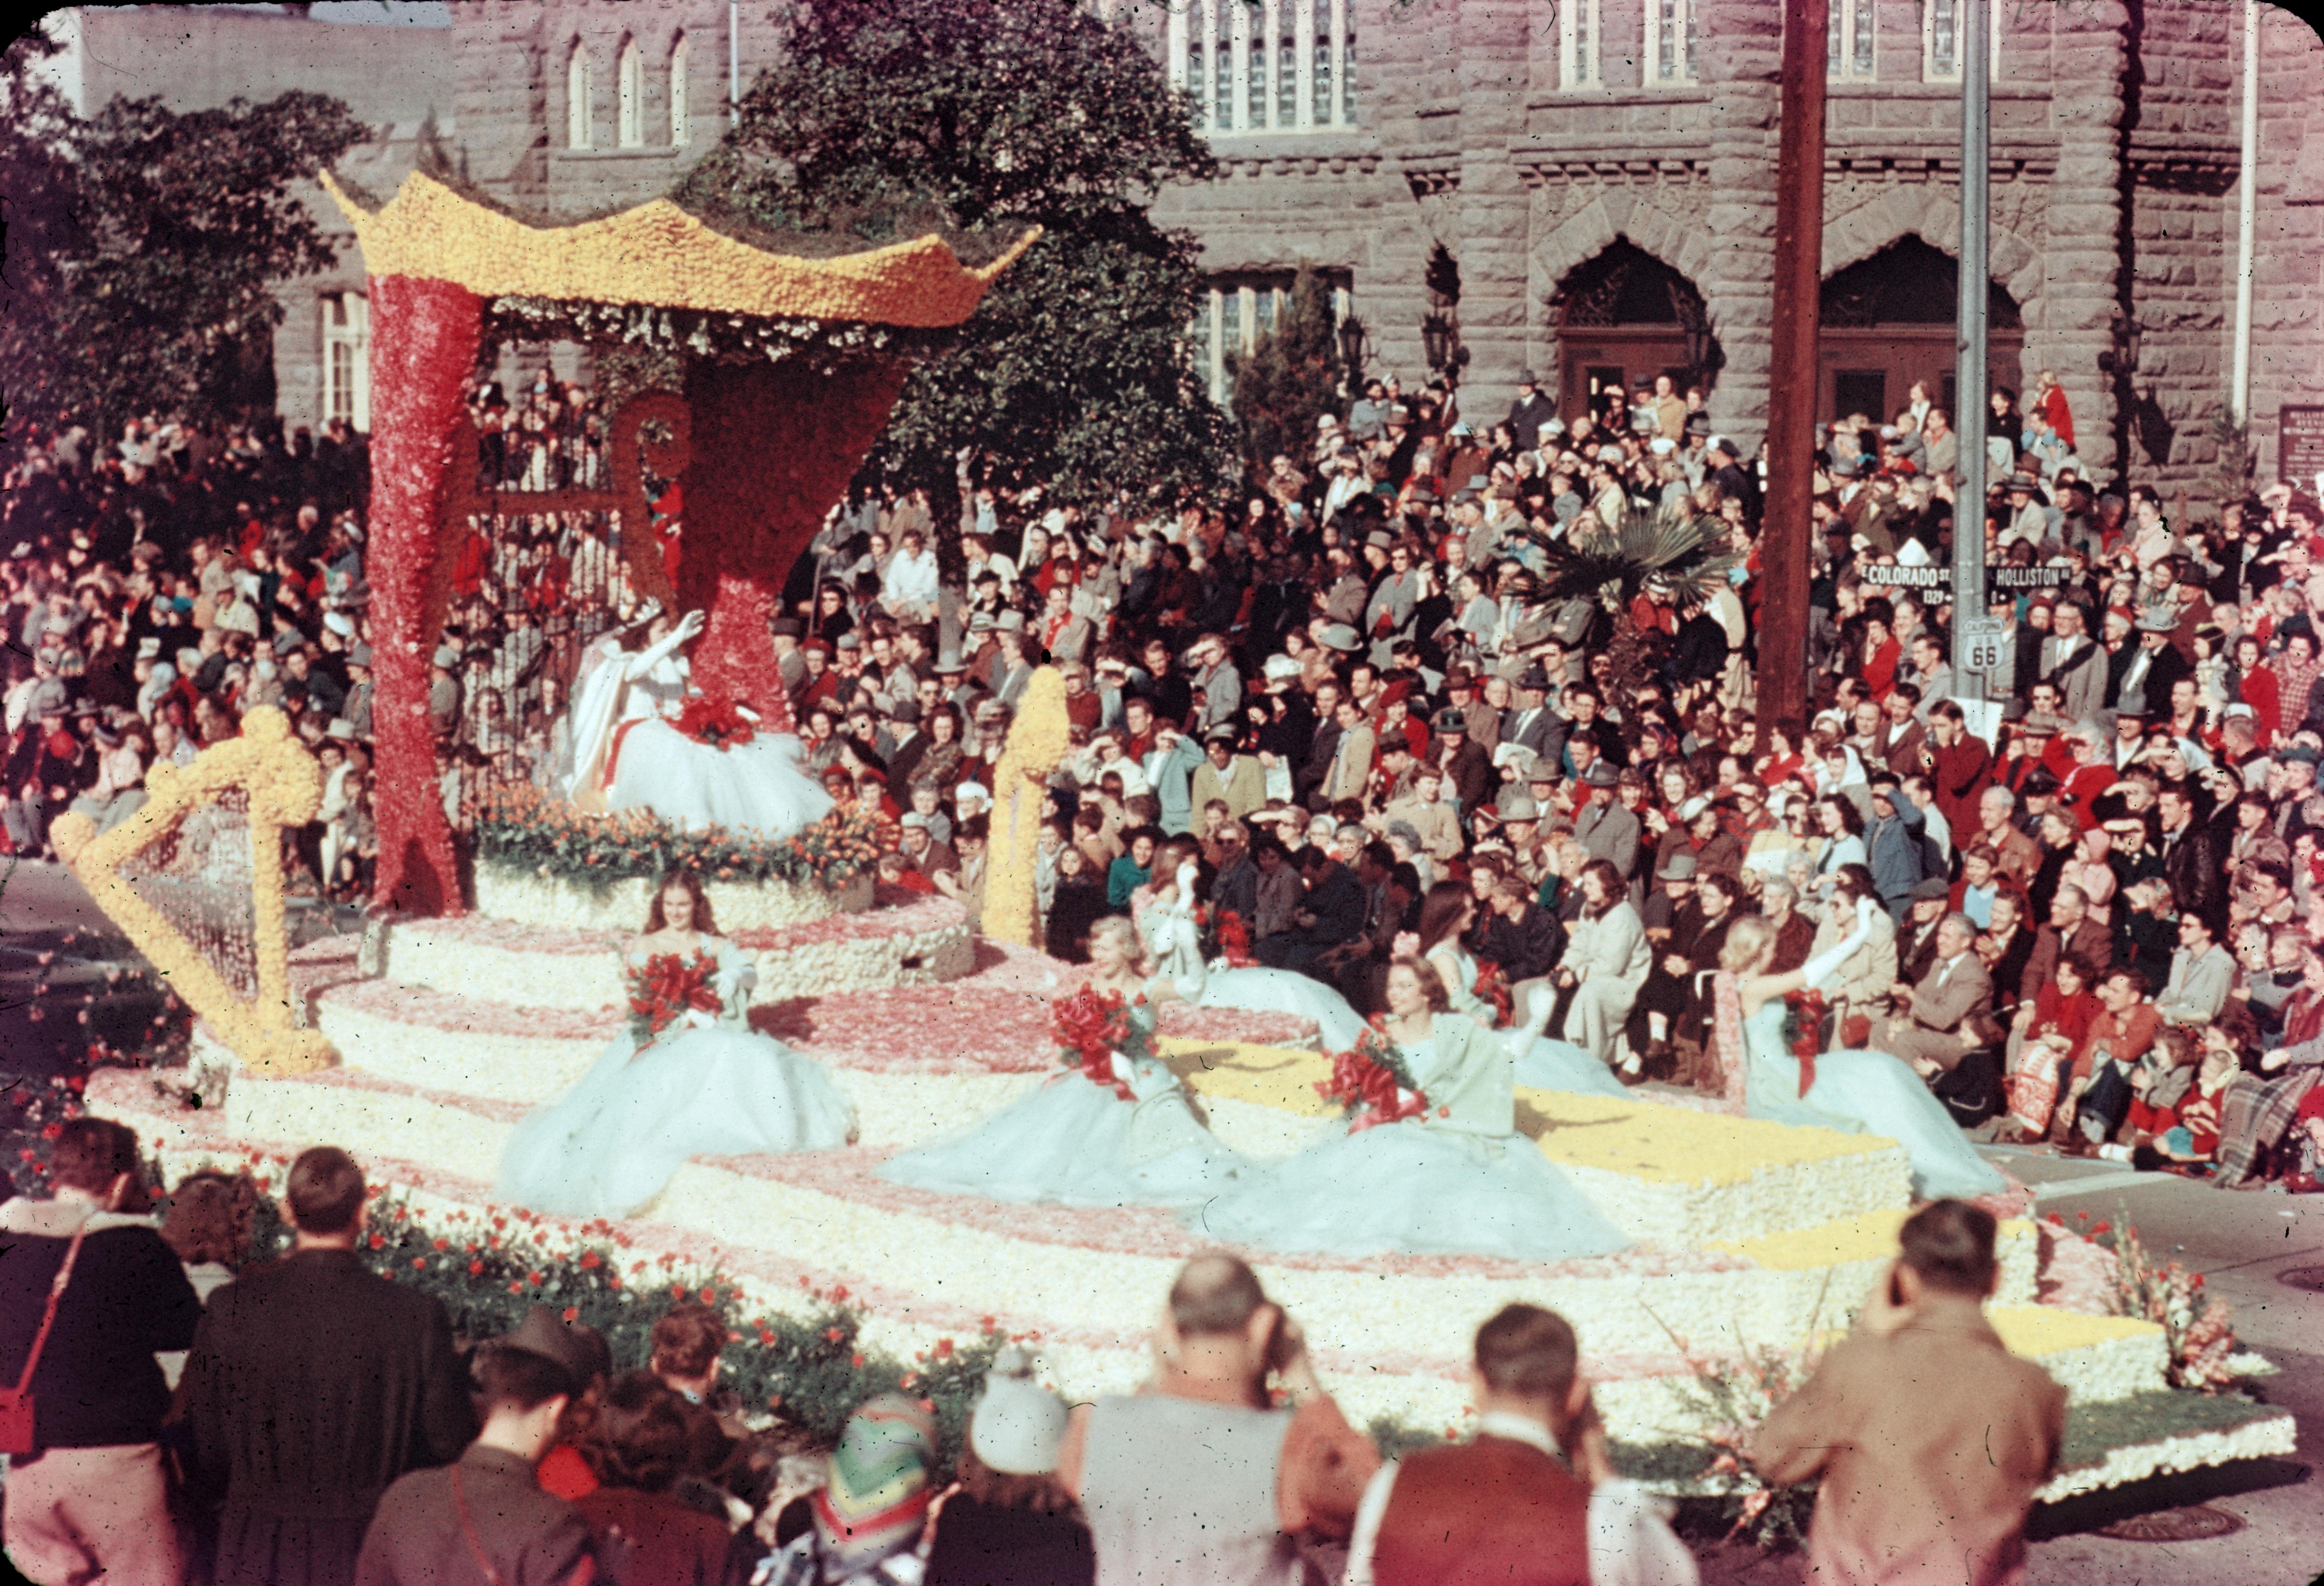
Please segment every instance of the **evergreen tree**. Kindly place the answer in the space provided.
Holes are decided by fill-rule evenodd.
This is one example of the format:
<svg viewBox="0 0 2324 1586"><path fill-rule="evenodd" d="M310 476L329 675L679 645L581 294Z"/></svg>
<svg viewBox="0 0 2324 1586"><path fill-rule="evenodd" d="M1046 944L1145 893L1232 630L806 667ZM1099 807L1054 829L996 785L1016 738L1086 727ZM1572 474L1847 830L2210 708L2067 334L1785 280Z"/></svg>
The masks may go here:
<svg viewBox="0 0 2324 1586"><path fill-rule="evenodd" d="M787 15L778 60L744 95L738 125L686 177L674 197L711 224L779 234L842 233L859 249L940 228L966 259L991 255L1038 224L1042 239L1000 278L950 348L916 370L864 470L929 492L948 570L956 567L957 456L963 449L1001 487L1044 484L1056 501L1163 506L1233 476L1229 426L1197 380L1184 334L1202 306L1194 237L1155 226L1147 207L1165 184L1208 179L1214 164L1156 59L1123 28L1103 24L1071 0L800 0Z"/></svg>
<svg viewBox="0 0 2324 1586"><path fill-rule="evenodd" d="M271 283L330 267L337 249L293 189L363 139L365 129L338 99L296 91L258 106L238 98L220 108L174 115L157 99L116 99L93 118L80 118L38 70L54 46L35 32L17 40L0 68L0 192L9 231L4 300L0 300L0 382L11 435L83 420L99 436L116 435L124 420L152 410L179 420L238 419L254 363L271 360L272 331L284 312Z"/></svg>
<svg viewBox="0 0 2324 1586"><path fill-rule="evenodd" d="M1337 377L1339 360L1329 291L1314 271L1303 264L1296 275L1286 309L1270 333L1259 339L1251 354L1232 355L1229 364L1235 376L1235 410L1243 456L1253 475L1263 477L1274 456L1286 455L1303 466L1313 451L1319 417L1339 406Z"/></svg>

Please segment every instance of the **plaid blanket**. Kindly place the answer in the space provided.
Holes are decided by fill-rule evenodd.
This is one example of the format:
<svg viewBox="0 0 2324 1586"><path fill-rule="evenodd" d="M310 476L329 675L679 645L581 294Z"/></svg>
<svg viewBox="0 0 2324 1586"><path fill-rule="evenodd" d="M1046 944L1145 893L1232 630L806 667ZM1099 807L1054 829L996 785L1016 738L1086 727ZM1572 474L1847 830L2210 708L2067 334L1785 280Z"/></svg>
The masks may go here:
<svg viewBox="0 0 2324 1586"><path fill-rule="evenodd" d="M2246 1078L2230 1087L2223 1101L2220 1145L2214 1183L2221 1187L2233 1187L2249 1178L2264 1152L2280 1144L2294 1120L2303 1102L2323 1075L2319 1069L2306 1066L2268 1080Z"/></svg>

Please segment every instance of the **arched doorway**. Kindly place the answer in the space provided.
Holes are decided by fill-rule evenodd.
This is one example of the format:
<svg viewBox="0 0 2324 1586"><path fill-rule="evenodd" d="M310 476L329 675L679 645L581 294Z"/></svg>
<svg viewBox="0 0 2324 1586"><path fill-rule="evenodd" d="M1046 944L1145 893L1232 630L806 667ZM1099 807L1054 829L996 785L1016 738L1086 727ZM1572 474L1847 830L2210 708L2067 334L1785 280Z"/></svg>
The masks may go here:
<svg viewBox="0 0 2324 1586"><path fill-rule="evenodd" d="M1683 275L1627 240L1619 238L1566 274L1550 300L1557 327L1560 411L1571 414L1586 410L1601 417L1609 411L1608 392L1651 384L1656 375L1668 374L1682 395L1690 383L1711 390L1724 357L1711 332L1703 297Z"/></svg>
<svg viewBox="0 0 2324 1586"><path fill-rule="evenodd" d="M1913 383L1924 383L1933 401L1961 423L1954 399L1959 261L1915 236L1908 236L1833 274L1821 285L1818 417L1832 420L1861 413L1876 424L1890 421L1906 405ZM1988 285L1988 385L2017 388L2024 335L2016 300L1998 284ZM1970 432L1981 432L1981 424L1972 420Z"/></svg>

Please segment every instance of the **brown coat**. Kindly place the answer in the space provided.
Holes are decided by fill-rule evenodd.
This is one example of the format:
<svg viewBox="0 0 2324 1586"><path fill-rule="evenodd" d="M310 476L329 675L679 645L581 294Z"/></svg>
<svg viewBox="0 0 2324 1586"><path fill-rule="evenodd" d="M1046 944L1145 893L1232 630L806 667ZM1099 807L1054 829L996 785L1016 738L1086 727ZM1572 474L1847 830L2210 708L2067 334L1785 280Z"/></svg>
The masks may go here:
<svg viewBox="0 0 2324 1586"><path fill-rule="evenodd" d="M1791 1482L1822 1476L1810 1540L1809 1577L1821 1586L1999 1586L2023 1563L2023 1524L2036 1490L2053 1471L2063 1435L2066 1393L2038 1366L2010 1356L1972 1299L1929 1293L1903 1327L1886 1338L1856 1333L1829 1352L1809 1384L1774 1412L1757 1439L1756 1461L1771 1480Z"/></svg>
<svg viewBox="0 0 2324 1586"><path fill-rule="evenodd" d="M1401 1462L1374 1545L1371 1569L1376 1586L1585 1586L1590 1579L1588 1551L1590 1487L1551 1455L1510 1438L1483 1435L1470 1444L1433 1449L1408 1456Z"/></svg>

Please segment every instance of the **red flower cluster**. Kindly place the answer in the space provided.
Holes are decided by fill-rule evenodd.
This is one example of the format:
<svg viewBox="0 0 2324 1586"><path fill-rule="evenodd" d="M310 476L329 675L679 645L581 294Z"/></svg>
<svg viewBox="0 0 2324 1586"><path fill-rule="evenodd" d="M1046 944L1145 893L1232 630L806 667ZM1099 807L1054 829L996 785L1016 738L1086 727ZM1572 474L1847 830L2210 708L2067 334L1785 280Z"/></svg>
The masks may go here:
<svg viewBox="0 0 2324 1586"><path fill-rule="evenodd" d="M1383 1033L1375 1027L1367 1028L1351 1049L1331 1054L1332 1074L1330 1080L1315 1083L1315 1090L1326 1101L1339 1104L1351 1121L1350 1133L1360 1132L1374 1126L1426 1116L1431 1105L1426 1095L1411 1083L1411 1078Z"/></svg>
<svg viewBox="0 0 2324 1586"><path fill-rule="evenodd" d="M1490 1003L1495 1010L1495 1027L1505 1028L1511 1025L1513 1002L1510 985L1504 972L1498 964L1489 961L1478 961L1476 967L1474 993L1480 1000Z"/></svg>
<svg viewBox="0 0 2324 1586"><path fill-rule="evenodd" d="M1800 1064L1799 1094L1804 1097L1814 1083L1816 1059L1821 1050L1828 1006L1826 999L1815 991L1803 989L1786 995L1786 1031L1791 1051Z"/></svg>
<svg viewBox="0 0 2324 1586"><path fill-rule="evenodd" d="M687 698L674 724L678 730L691 739L723 751L751 742L756 734L752 724L731 697L697 695Z"/></svg>
<svg viewBox="0 0 2324 1586"><path fill-rule="evenodd" d="M630 1002L632 1029L641 1042L650 1038L693 1010L716 1014L723 1007L713 983L716 964L706 954L697 952L689 958L674 954L653 955L632 976Z"/></svg>
<svg viewBox="0 0 2324 1586"><path fill-rule="evenodd" d="M1111 1088L1123 1101L1134 1100L1133 1092L1112 1074L1111 1055L1130 1042L1131 1028L1127 1003L1120 991L1101 992L1087 985L1052 1001L1052 1032L1060 1046L1060 1061L1065 1066L1077 1068L1091 1083Z"/></svg>
<svg viewBox="0 0 2324 1586"><path fill-rule="evenodd" d="M1231 968L1251 967L1257 962L1252 954L1248 927L1237 910L1220 909L1216 920L1216 934L1219 952Z"/></svg>

